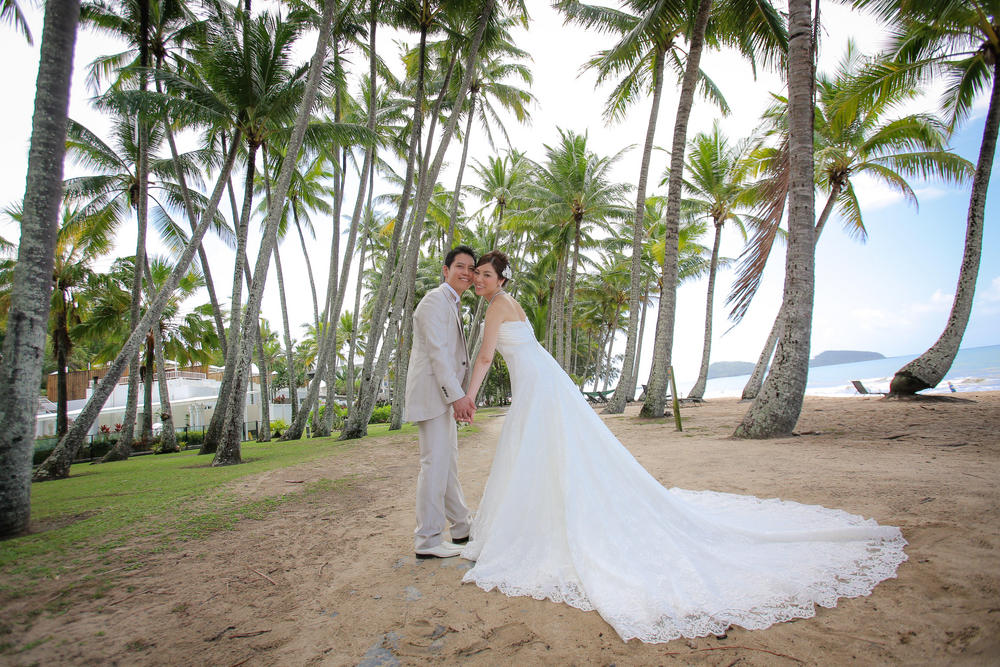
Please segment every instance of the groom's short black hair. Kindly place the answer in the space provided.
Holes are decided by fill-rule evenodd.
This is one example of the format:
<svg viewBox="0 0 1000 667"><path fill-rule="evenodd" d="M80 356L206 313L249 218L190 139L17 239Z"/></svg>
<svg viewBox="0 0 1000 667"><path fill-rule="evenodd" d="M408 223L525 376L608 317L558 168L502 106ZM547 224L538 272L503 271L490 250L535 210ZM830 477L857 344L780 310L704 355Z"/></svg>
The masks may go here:
<svg viewBox="0 0 1000 667"><path fill-rule="evenodd" d="M450 268L456 256L460 254L466 254L472 257L474 264L477 260L477 256L474 250L468 246L464 245L459 245L451 249L446 255L444 265Z"/></svg>

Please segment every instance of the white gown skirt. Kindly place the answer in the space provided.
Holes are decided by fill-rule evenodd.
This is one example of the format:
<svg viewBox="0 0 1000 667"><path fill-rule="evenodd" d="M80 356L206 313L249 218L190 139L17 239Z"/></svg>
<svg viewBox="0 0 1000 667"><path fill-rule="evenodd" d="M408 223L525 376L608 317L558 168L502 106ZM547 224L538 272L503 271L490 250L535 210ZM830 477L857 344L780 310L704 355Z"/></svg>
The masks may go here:
<svg viewBox="0 0 1000 667"><path fill-rule="evenodd" d="M509 596L526 596L566 603L582 610L597 610L624 640L658 641L723 633L731 624L757 630L782 621L815 615L815 605L834 607L838 598L868 595L879 581L892 577L906 557L901 531L843 511L773 499L663 487L627 452L583 398L577 387L538 343L527 323L503 323L498 346L510 369L513 395L469 543L461 555L477 562L463 578L488 591L495 588Z"/></svg>

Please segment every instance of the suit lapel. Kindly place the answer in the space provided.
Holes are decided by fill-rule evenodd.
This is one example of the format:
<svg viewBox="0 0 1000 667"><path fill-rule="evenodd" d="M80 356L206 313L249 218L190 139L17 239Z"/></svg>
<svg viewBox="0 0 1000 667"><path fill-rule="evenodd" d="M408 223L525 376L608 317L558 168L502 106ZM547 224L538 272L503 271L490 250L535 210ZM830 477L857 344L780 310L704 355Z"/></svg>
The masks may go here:
<svg viewBox="0 0 1000 667"><path fill-rule="evenodd" d="M465 369L465 376L467 377L469 367L468 362L468 347L464 331L464 324L461 318L459 309L455 304L451 291L443 284L440 288L447 301L450 305L456 324L458 327L462 348L462 355L466 362Z"/></svg>

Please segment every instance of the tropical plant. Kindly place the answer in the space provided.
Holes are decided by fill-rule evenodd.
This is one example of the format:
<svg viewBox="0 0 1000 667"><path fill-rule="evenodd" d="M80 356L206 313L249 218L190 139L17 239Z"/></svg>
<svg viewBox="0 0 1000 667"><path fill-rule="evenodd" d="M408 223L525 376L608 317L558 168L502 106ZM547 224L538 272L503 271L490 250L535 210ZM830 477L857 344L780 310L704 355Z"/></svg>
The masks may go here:
<svg viewBox="0 0 1000 667"><path fill-rule="evenodd" d="M620 121L629 107L637 103L643 91L651 94L652 101L640 167L632 231L631 297L623 377L605 412L621 413L637 382L629 376L636 358L641 271L641 245L645 228L643 221L648 173L662 90L665 65L670 64L682 82L674 128L670 178L675 184L668 195L671 236L676 235L679 222L680 190L687 125L696 85L726 113L728 108L720 91L699 69L700 57L705 41L711 46L727 45L736 47L755 66L758 59L768 64L776 62L786 47L787 37L778 12L767 2L746 2L742 0L724 0L713 7L712 0L696 3L628 0L623 10L588 5L575 0L560 0L557 6L572 20L585 26L620 35L620 41L615 46L596 55L586 66L597 70L599 82L614 77L622 77L605 106L605 118ZM661 297L656 340L657 349L650 380L658 389L666 387L666 369L670 363L675 295L664 293ZM668 290L675 290L677 260L670 251L661 283ZM647 400L643 408L644 415L659 416L663 410L662 403ZM681 53L681 41L688 42L687 55Z"/></svg>
<svg viewBox="0 0 1000 667"><path fill-rule="evenodd" d="M6 333L0 363L0 386L6 388L0 400L0 469L5 471L0 480L0 539L15 535L27 530L30 513L31 467L35 416L52 286L52 271L59 224L68 104L79 9L77 0L48 0L45 7L23 207L24 213L10 296ZM12 1L2 6L7 11L16 6Z"/></svg>
<svg viewBox="0 0 1000 667"><path fill-rule="evenodd" d="M892 113L899 104L914 95L912 90L899 90L859 105L847 96L867 62L850 43L833 76L818 75L816 83L816 106L814 114L814 158L818 189L828 195L815 224L816 243L834 211L838 212L849 234L863 240L867 237L861 206L853 183L857 176L864 175L902 194L906 201L917 206L917 197L907 179L931 177L958 184L971 176L973 169L971 163L947 150L947 130L937 118L927 113L896 115ZM764 224L759 226L742 259L740 271L728 300L733 305L731 316L737 322L745 313L756 290L773 243L778 234L787 190L788 151L787 99L775 95L775 104L764 113L765 139L776 139L777 146L761 145L754 150L751 158L758 172L767 176L754 187L756 199L762 200ZM781 318L779 314L755 370L742 394L745 399L756 395L781 328Z"/></svg>
<svg viewBox="0 0 1000 667"><path fill-rule="evenodd" d="M929 349L897 371L890 384L890 393L908 395L938 385L954 361L969 319L981 260L985 205L1000 124L1000 4L994 1L954 0L939 2L932 0L854 0L855 7L869 8L893 24L892 39L883 61L875 65L859 81L853 97L860 103L867 99L883 97L887 91L911 88L922 81L941 80L946 83L941 103L951 131L967 119L979 94L989 90L989 100L977 164L972 182L963 255L953 303L944 332Z"/></svg>
<svg viewBox="0 0 1000 667"><path fill-rule="evenodd" d="M762 438L789 434L798 420L804 395L808 370L814 285L814 204L813 107L812 94L814 77L811 3L807 0L789 0L788 93L789 142L788 235L783 303L786 311L783 323L783 334L777 348L772 368L760 392L734 433L738 437Z"/></svg>
<svg viewBox="0 0 1000 667"><path fill-rule="evenodd" d="M628 185L611 180L611 172L628 148L610 157L599 156L589 149L586 135L560 129L560 141L553 146L545 145L546 161L534 164L533 173L524 195L529 202L520 215L533 220L539 238L544 239L557 259L553 308L554 357L565 368L569 368L568 352L571 346L573 307L576 280L580 264L583 259L582 251L594 230L602 228L610 232L613 223L625 219L628 214L625 196L629 189Z"/></svg>
<svg viewBox="0 0 1000 667"><path fill-rule="evenodd" d="M16 31L21 33L29 45L33 45L33 40L27 20L22 10L19 6L17 0L0 0L0 22L10 23Z"/></svg>
<svg viewBox="0 0 1000 667"><path fill-rule="evenodd" d="M715 282L719 263L719 252L723 228L728 223L736 227L745 241L747 237L745 215L741 215L740 210L753 200L753 191L748 189L748 167L744 159L747 146L745 142L731 145L716 123L710 132L697 134L691 141L684 184L687 196L685 203L686 212L695 219L704 219L711 222L714 234L707 289L703 350L698 376L687 398L699 399L703 397L707 380L712 340ZM751 216L746 220L753 223L757 220Z"/></svg>

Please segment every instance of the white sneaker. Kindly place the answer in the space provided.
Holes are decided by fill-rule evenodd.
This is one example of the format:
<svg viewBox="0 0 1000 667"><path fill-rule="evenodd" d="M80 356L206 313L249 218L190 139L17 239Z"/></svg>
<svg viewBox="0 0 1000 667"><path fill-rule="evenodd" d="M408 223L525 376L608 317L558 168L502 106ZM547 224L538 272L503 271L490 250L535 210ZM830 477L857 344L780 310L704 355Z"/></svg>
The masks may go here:
<svg viewBox="0 0 1000 667"><path fill-rule="evenodd" d="M464 546L445 541L433 547L424 549L416 550L416 558L420 559L439 558L448 558L458 556L464 548Z"/></svg>

